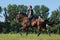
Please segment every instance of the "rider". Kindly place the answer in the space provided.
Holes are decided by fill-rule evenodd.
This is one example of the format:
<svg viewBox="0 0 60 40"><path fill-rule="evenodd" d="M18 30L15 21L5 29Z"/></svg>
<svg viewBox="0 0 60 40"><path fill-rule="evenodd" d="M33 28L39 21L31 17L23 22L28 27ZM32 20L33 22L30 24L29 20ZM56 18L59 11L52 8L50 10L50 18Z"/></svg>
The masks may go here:
<svg viewBox="0 0 60 40"><path fill-rule="evenodd" d="M27 13L29 20L32 20L33 18L33 10L31 4L28 9Z"/></svg>

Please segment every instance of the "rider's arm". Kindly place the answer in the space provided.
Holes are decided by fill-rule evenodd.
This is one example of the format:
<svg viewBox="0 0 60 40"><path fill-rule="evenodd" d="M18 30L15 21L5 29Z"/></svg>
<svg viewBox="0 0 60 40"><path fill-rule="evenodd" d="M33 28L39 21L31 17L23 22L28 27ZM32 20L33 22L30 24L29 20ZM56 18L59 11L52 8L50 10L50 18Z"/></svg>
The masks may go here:
<svg viewBox="0 0 60 40"><path fill-rule="evenodd" d="M27 10L26 14L28 15L29 14L29 10Z"/></svg>

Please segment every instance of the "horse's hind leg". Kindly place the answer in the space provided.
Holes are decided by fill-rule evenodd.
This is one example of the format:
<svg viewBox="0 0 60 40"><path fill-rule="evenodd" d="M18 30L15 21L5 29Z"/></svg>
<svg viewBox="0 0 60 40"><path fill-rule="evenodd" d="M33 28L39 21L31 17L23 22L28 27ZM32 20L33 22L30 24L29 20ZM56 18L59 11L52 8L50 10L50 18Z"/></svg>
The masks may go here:
<svg viewBox="0 0 60 40"><path fill-rule="evenodd" d="M37 36L39 36L41 34L41 30L40 29Z"/></svg>
<svg viewBox="0 0 60 40"><path fill-rule="evenodd" d="M22 26L19 30L22 37L22 35L23 27Z"/></svg>
<svg viewBox="0 0 60 40"><path fill-rule="evenodd" d="M46 29L47 32L49 36L51 36L49 27L48 29Z"/></svg>
<svg viewBox="0 0 60 40"><path fill-rule="evenodd" d="M23 28L19 26L21 24L17 23L18 31L21 35L22 37L22 32ZM20 27L20 28L19 29L19 27Z"/></svg>
<svg viewBox="0 0 60 40"><path fill-rule="evenodd" d="M26 29L26 37L28 34L28 26Z"/></svg>
<svg viewBox="0 0 60 40"><path fill-rule="evenodd" d="M50 32L51 31L47 30L48 35L51 36L50 33Z"/></svg>
<svg viewBox="0 0 60 40"><path fill-rule="evenodd" d="M35 28L31 27L31 31L33 34L34 30L34 29Z"/></svg>

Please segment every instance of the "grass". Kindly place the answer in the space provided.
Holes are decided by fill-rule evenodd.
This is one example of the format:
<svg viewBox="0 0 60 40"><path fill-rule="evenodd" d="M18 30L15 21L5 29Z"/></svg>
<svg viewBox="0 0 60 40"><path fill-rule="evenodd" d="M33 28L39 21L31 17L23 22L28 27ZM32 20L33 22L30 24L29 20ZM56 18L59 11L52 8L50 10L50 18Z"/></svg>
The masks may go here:
<svg viewBox="0 0 60 40"><path fill-rule="evenodd" d="M60 35L56 34L51 34L51 36L49 36L46 34L41 34L41 35L37 37L37 34L29 34L27 37L24 33L22 36L19 34L0 34L0 40L60 40Z"/></svg>

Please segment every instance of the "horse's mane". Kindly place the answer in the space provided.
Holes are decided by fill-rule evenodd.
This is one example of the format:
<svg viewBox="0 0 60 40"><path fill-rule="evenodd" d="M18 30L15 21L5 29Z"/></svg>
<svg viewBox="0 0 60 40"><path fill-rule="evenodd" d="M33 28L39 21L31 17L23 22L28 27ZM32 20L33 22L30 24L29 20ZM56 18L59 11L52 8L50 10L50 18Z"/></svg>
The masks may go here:
<svg viewBox="0 0 60 40"><path fill-rule="evenodd" d="M23 15L23 16L27 16L26 13L23 12L19 13Z"/></svg>
<svg viewBox="0 0 60 40"><path fill-rule="evenodd" d="M36 19L38 19L38 16L34 15L32 16Z"/></svg>

